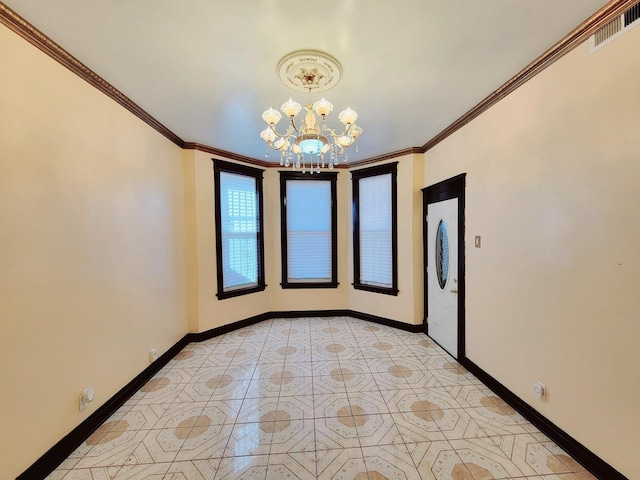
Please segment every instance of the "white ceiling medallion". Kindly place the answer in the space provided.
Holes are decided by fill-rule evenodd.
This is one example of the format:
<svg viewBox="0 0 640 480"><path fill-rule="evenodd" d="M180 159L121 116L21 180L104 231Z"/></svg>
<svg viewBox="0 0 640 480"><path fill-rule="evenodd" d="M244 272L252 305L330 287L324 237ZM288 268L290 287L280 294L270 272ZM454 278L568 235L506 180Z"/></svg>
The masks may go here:
<svg viewBox="0 0 640 480"><path fill-rule="evenodd" d="M282 118L282 114L271 107L263 113L262 117L268 126L260 135L270 148L280 152L280 164L287 167L302 168L303 172L318 172L326 166L331 169L341 161L345 163L348 159L345 149L354 145L357 152L357 140L363 130L355 123L358 117L357 113L349 107L338 114L338 120L345 126L340 133L326 125L326 117L333 111L333 105L323 97L315 102L311 101L313 94L329 90L338 83L342 75L342 68L339 62L329 54L315 50L298 50L287 55L278 62L277 72L284 84L295 91L309 93L309 102L303 106L291 98L283 104L280 109L289 120L286 131L280 134L275 127ZM296 123L295 117L304 109L306 113L303 120Z"/></svg>
<svg viewBox="0 0 640 480"><path fill-rule="evenodd" d="M288 87L298 92L307 93L310 91L314 93L324 92L334 87L340 80L342 76L342 67L336 58L326 53L316 50L298 50L284 56L278 63L277 68L277 72L282 82Z"/></svg>

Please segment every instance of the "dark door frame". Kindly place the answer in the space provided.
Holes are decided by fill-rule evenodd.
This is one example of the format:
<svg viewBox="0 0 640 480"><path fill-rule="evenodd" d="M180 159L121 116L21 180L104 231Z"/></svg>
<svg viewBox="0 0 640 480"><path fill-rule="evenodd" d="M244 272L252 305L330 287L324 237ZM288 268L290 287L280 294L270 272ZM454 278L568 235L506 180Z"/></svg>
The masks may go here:
<svg viewBox="0 0 640 480"><path fill-rule="evenodd" d="M425 332L428 336L428 281L427 270L429 266L429 257L427 247L428 205L434 203L458 197L458 270L457 274L458 282L458 360L465 358L465 246L464 239L465 193L466 173L458 175L422 189L423 195L423 237L424 259L424 316Z"/></svg>

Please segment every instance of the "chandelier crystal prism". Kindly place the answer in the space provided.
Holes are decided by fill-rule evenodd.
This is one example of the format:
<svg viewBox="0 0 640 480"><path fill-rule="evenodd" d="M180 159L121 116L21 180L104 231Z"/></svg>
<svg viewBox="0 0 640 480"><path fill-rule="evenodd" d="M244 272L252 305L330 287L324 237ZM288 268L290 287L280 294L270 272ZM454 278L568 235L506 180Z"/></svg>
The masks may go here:
<svg viewBox="0 0 640 480"><path fill-rule="evenodd" d="M277 71L284 84L297 91L308 93L310 101L304 106L290 98L282 104L279 111L271 107L262 113L262 118L267 124L267 128L261 132L260 136L270 148L280 152L280 165L319 173L321 168L327 167L331 169L341 161L347 162L346 148L355 146L357 152L357 141L363 129L355 123L358 117L357 113L349 107L338 114L338 120L345 126L338 132L327 125L326 118L333 110L333 104L323 97L312 103L312 94L327 91L338 83L342 75L342 68L339 62L329 54L315 50L298 50L283 57L278 63ZM284 134L277 131L276 126L283 118L281 112L290 120ZM304 108L305 114L301 122L296 123L296 118Z"/></svg>

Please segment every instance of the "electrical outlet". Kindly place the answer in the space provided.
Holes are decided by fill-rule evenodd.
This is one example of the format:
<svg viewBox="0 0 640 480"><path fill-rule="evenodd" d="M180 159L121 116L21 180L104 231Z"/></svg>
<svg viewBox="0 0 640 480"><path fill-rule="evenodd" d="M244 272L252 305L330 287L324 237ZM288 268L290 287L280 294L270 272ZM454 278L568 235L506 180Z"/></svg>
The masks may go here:
<svg viewBox="0 0 640 480"><path fill-rule="evenodd" d="M152 348L149 352L149 359L150 363L154 362L158 357L157 349L156 348Z"/></svg>
<svg viewBox="0 0 640 480"><path fill-rule="evenodd" d="M94 388L88 388L84 390L84 392L80 395L79 404L79 410L81 411L85 409L88 404L89 403L94 400L95 393L93 389Z"/></svg>
<svg viewBox="0 0 640 480"><path fill-rule="evenodd" d="M546 399L547 394L547 390L545 384L539 381L536 381L533 386L533 390L535 395L539 398L544 399Z"/></svg>

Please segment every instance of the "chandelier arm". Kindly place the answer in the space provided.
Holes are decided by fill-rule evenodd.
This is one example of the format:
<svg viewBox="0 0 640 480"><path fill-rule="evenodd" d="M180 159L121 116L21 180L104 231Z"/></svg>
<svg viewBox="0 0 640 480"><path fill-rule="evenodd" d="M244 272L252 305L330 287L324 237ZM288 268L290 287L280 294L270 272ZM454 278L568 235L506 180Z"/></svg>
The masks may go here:
<svg viewBox="0 0 640 480"><path fill-rule="evenodd" d="M352 123L347 126L346 127L344 133L341 135L348 135L348 134L353 126L356 124L354 123Z"/></svg>
<svg viewBox="0 0 640 480"><path fill-rule="evenodd" d="M284 134L279 133L276 129L275 125L271 124L268 124L269 127L277 137L286 138L292 137L290 136L292 135L288 132L287 132Z"/></svg>
<svg viewBox="0 0 640 480"><path fill-rule="evenodd" d="M299 131L295 124L294 118L292 115L290 118L290 122L291 126L296 133L299 133Z"/></svg>

